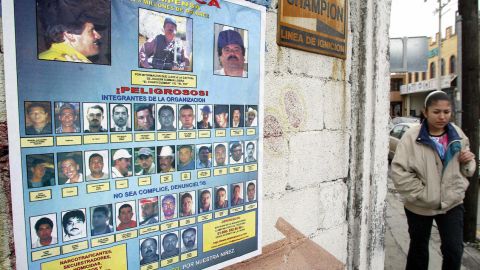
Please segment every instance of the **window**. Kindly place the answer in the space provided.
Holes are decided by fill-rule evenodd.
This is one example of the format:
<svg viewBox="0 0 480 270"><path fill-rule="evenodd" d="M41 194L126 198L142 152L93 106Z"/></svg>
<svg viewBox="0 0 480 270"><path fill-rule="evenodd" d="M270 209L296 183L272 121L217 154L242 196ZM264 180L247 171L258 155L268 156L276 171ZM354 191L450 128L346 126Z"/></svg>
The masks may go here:
<svg viewBox="0 0 480 270"><path fill-rule="evenodd" d="M455 55L452 55L450 58L449 63L450 61L450 74L452 74L456 72L456 59Z"/></svg>
<svg viewBox="0 0 480 270"><path fill-rule="evenodd" d="M399 139L400 139L403 134L403 130L404 126L402 125L398 125L396 126L391 130L390 135L390 136L395 137Z"/></svg>
<svg viewBox="0 0 480 270"><path fill-rule="evenodd" d="M412 81L412 74L410 73L408 73L408 83L411 83Z"/></svg>
<svg viewBox="0 0 480 270"><path fill-rule="evenodd" d="M418 82L419 80L419 72L416 72L415 75L415 82Z"/></svg>
<svg viewBox="0 0 480 270"><path fill-rule="evenodd" d="M426 80L426 72L422 72L422 80Z"/></svg>
<svg viewBox="0 0 480 270"><path fill-rule="evenodd" d="M441 60L441 68L440 66L441 70L440 68L441 74L441 76L444 76L445 74L445 62L443 58Z"/></svg>
<svg viewBox="0 0 480 270"><path fill-rule="evenodd" d="M435 64L433 61L430 65L430 79L435 78L436 73L435 68Z"/></svg>
<svg viewBox="0 0 480 270"><path fill-rule="evenodd" d="M396 79L391 79L391 87L390 91L400 91L400 87L403 83L402 84L403 80L400 78L394 78Z"/></svg>

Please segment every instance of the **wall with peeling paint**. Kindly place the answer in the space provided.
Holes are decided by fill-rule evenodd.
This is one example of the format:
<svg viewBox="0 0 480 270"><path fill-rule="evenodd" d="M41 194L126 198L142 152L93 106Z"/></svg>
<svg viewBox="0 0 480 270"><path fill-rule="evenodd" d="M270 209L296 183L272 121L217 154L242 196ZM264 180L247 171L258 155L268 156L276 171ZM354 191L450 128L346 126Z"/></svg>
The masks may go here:
<svg viewBox="0 0 480 270"><path fill-rule="evenodd" d="M264 112L263 217L263 245L270 244L285 237L273 227L281 216L304 235L324 248L345 264L347 269L383 269L383 246L387 161L387 126L389 85L388 58L388 32L391 0L349 0L348 55L346 61L334 58L276 46L277 1L273 0L267 12ZM10 205L7 151L5 103L2 68L0 82L0 139L1 143L0 168L0 205ZM1 207L0 212L0 269L10 269L14 258L9 207Z"/></svg>

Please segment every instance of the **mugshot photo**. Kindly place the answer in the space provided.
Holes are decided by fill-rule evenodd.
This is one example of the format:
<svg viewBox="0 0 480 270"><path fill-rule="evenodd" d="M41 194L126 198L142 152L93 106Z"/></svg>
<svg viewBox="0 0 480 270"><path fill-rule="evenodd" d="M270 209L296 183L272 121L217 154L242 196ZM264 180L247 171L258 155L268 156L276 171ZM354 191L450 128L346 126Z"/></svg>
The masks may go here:
<svg viewBox="0 0 480 270"><path fill-rule="evenodd" d="M229 204L229 199L228 186L226 185L222 186L219 186L215 187L215 208L216 210L221 209L228 208Z"/></svg>
<svg viewBox="0 0 480 270"><path fill-rule="evenodd" d="M155 174L157 172L156 167L156 160L155 147L142 147L140 148L135 148L134 150L135 162L134 167L135 171L135 175L139 176Z"/></svg>
<svg viewBox="0 0 480 270"><path fill-rule="evenodd" d="M38 248L58 244L57 231L58 233L57 226L57 221L55 212L50 214L42 215L38 216L30 217L30 228L31 244L32 248Z"/></svg>
<svg viewBox="0 0 480 270"><path fill-rule="evenodd" d="M248 127L256 127L258 124L258 119L257 121L258 115L258 106L256 105L246 105L245 108L245 126Z"/></svg>
<svg viewBox="0 0 480 270"><path fill-rule="evenodd" d="M54 154L52 153L48 154L34 154L26 156L27 174L27 184L28 188L38 188L51 186L55 186L55 177Z"/></svg>
<svg viewBox="0 0 480 270"><path fill-rule="evenodd" d="M177 202L177 194L166 194L168 195L161 196L161 221L165 221L170 220L177 218L178 207Z"/></svg>
<svg viewBox="0 0 480 270"><path fill-rule="evenodd" d="M175 131L177 130L176 121L176 104L157 104L157 127L159 131Z"/></svg>
<svg viewBox="0 0 480 270"><path fill-rule="evenodd" d="M75 152L68 152L58 153L57 156L58 181L59 185L79 183L84 181L83 174L83 157L81 151L77 151Z"/></svg>
<svg viewBox="0 0 480 270"><path fill-rule="evenodd" d="M180 200L180 207L179 216L182 217L186 217L194 215L196 212L196 206L195 204L196 200L195 191L191 191L187 192L183 192L179 194Z"/></svg>
<svg viewBox="0 0 480 270"><path fill-rule="evenodd" d="M85 214L86 210L84 209L74 209L76 210L64 211L62 212L62 216L63 238L63 242L66 242L83 238L87 237L86 216Z"/></svg>
<svg viewBox="0 0 480 270"><path fill-rule="evenodd" d="M198 196L198 213L203 213L208 212L212 210L212 188L205 188L207 189L202 189L198 191L199 195Z"/></svg>
<svg viewBox="0 0 480 270"><path fill-rule="evenodd" d="M110 65L111 61L110 20L111 7L110 0L86 0L80 1L58 0L36 0L37 6L37 39L38 59L43 60Z"/></svg>
<svg viewBox="0 0 480 270"><path fill-rule="evenodd" d="M230 112L231 120L230 127L233 128L244 127L244 106L242 105L231 105L230 108Z"/></svg>
<svg viewBox="0 0 480 270"><path fill-rule="evenodd" d="M86 166L85 167L86 181L91 181L107 179L109 178L109 159L108 150L98 150L96 151L85 151L85 161Z"/></svg>
<svg viewBox="0 0 480 270"><path fill-rule="evenodd" d="M190 252L197 249L197 227L192 227L185 229L181 230L181 253L185 253Z"/></svg>
<svg viewBox="0 0 480 270"><path fill-rule="evenodd" d="M140 252L140 265L144 265L156 262L158 262L160 257L159 255L158 246L158 236L152 236L147 238L141 239L139 240Z"/></svg>
<svg viewBox="0 0 480 270"><path fill-rule="evenodd" d="M197 158L196 165L197 163L196 168L199 169L209 168L212 167L212 145L210 144L198 144L200 145L196 145Z"/></svg>
<svg viewBox="0 0 480 270"><path fill-rule="evenodd" d="M244 150L245 156L245 160L244 158L245 163L257 162L257 141L245 141L245 152Z"/></svg>
<svg viewBox="0 0 480 270"><path fill-rule="evenodd" d="M161 235L161 260L164 260L172 257L177 256L180 254L179 243L179 239L178 232L174 231Z"/></svg>
<svg viewBox="0 0 480 270"><path fill-rule="evenodd" d="M191 130L195 129L195 110L196 106L194 105L185 104L183 105L179 104L178 118L178 124L179 130Z"/></svg>
<svg viewBox="0 0 480 270"><path fill-rule="evenodd" d="M34 102L24 102L25 112L25 135L37 135L52 134L52 127L51 106L50 102L42 101L38 101Z"/></svg>
<svg viewBox="0 0 480 270"><path fill-rule="evenodd" d="M247 202L253 202L257 200L257 194L256 196L257 190L257 185L256 180L254 180L246 182L246 186Z"/></svg>
<svg viewBox="0 0 480 270"><path fill-rule="evenodd" d="M157 155L158 173L169 173L174 172L176 167L175 156L175 146L173 145L168 145L166 146L158 146L157 149Z"/></svg>
<svg viewBox="0 0 480 270"><path fill-rule="evenodd" d="M135 104L134 105L134 123L135 131L154 131L155 129L155 115L154 117L155 104L148 104L139 103Z"/></svg>
<svg viewBox="0 0 480 270"><path fill-rule="evenodd" d="M226 166L228 163L228 153L229 155L228 148L228 144L226 143L214 143L214 166L217 167L222 166Z"/></svg>
<svg viewBox="0 0 480 270"><path fill-rule="evenodd" d="M126 201L128 202L124 202L116 203L115 207L116 211L116 230L119 231L127 229L134 228L137 226L136 215L135 201Z"/></svg>
<svg viewBox="0 0 480 270"><path fill-rule="evenodd" d="M229 106L227 105L214 105L214 114L215 128L228 128L229 126Z"/></svg>
<svg viewBox="0 0 480 270"><path fill-rule="evenodd" d="M107 205L102 205L91 207L90 209L91 219L90 217L91 223L90 229L91 231L91 236L97 236L114 232L113 223L113 217L112 204L105 204Z"/></svg>
<svg viewBox="0 0 480 270"><path fill-rule="evenodd" d="M195 168L195 146L193 145L181 145L177 146L177 162L178 160L177 169L179 171L194 170Z"/></svg>
<svg viewBox="0 0 480 270"><path fill-rule="evenodd" d="M193 51L193 39L193 20L190 18L139 8L139 36L138 36L139 50L138 56L140 68L164 70L192 71Z"/></svg>
<svg viewBox="0 0 480 270"><path fill-rule="evenodd" d="M231 206L235 206L240 205L244 203L244 194L243 183L241 182L239 183L237 183L231 184L231 197L230 204Z"/></svg>
<svg viewBox="0 0 480 270"><path fill-rule="evenodd" d="M105 103L83 103L84 123L84 133L98 133L107 132L107 112L107 107Z"/></svg>
<svg viewBox="0 0 480 270"><path fill-rule="evenodd" d="M248 77L248 31L230 26L219 24L214 24L214 34L215 32L213 59L214 65L214 74L217 75L237 77Z"/></svg>
<svg viewBox="0 0 480 270"><path fill-rule="evenodd" d="M244 150L243 146L243 142L239 141L233 141L229 143L230 157L229 161L230 165L236 164L240 164L244 162L244 155L243 150Z"/></svg>
<svg viewBox="0 0 480 270"><path fill-rule="evenodd" d="M111 176L112 178L116 178L129 177L133 175L132 170L132 149L130 148L126 148L122 149L112 149L111 152L111 158L112 156L111 165Z"/></svg>
<svg viewBox="0 0 480 270"><path fill-rule="evenodd" d="M158 197L154 196L156 197L147 198L143 198L138 200L139 206L139 225L149 225L154 224L159 222L159 214Z"/></svg>
<svg viewBox="0 0 480 270"><path fill-rule="evenodd" d="M110 105L110 117L111 115L110 124L110 131L113 132L128 132L132 130L131 125L131 104L125 103L126 104L112 103Z"/></svg>
<svg viewBox="0 0 480 270"><path fill-rule="evenodd" d="M81 132L80 119L81 119L80 114L80 102L54 102L55 128L55 134L70 133L77 133Z"/></svg>
<svg viewBox="0 0 480 270"><path fill-rule="evenodd" d="M213 108L212 105L198 105L197 116L197 129L212 129L213 112Z"/></svg>

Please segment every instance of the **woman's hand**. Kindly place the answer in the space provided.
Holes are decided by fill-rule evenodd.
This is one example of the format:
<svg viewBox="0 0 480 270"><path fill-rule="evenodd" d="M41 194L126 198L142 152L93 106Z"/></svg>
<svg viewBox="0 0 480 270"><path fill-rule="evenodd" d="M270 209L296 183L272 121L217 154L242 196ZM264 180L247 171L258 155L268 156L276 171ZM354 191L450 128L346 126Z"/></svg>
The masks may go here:
<svg viewBox="0 0 480 270"><path fill-rule="evenodd" d="M474 160L475 156L469 149L466 149L461 151L458 159L460 163L464 164L465 163L470 162L468 161Z"/></svg>

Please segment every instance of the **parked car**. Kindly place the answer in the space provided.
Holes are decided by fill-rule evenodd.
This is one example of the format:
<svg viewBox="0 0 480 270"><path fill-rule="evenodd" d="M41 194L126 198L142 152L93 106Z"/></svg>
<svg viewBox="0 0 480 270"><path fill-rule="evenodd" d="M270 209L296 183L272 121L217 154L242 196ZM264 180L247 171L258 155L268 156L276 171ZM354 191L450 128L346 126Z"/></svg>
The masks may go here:
<svg viewBox="0 0 480 270"><path fill-rule="evenodd" d="M419 125L419 122L415 122L411 123L403 123L397 124L391 129L389 137L389 147L388 160L390 161L393 159L398 143L402 137L405 132L410 128L414 126Z"/></svg>

